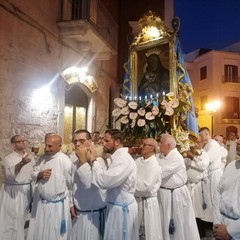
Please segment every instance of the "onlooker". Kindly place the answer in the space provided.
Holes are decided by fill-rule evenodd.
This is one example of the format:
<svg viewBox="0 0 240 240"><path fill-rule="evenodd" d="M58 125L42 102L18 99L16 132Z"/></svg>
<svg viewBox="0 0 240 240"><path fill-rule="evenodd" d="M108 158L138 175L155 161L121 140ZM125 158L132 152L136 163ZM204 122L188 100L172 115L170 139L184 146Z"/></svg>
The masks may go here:
<svg viewBox="0 0 240 240"><path fill-rule="evenodd" d="M34 170L33 175L36 182L37 182L34 194L33 204L28 235L28 240L41 240L45 239L58 240L66 240L70 235L71 226L70 207L71 190L72 186L71 165L70 159L63 153L61 151L62 140L60 136L56 134L49 134L45 140L45 153L39 160Z"/></svg>
<svg viewBox="0 0 240 240"><path fill-rule="evenodd" d="M92 183L98 187L107 190L107 218L105 227L104 240L125 239L138 240L138 217L137 204L134 196L136 179L136 165L133 159L128 152L128 148L123 148L123 136L121 131L117 129L110 129L105 132L104 137L104 151L111 154L110 163L107 169L101 165L98 161L95 161L96 157L96 152L90 150L90 160L92 164Z"/></svg>
<svg viewBox="0 0 240 240"><path fill-rule="evenodd" d="M154 139L148 138L143 141L141 155L143 156L137 159L136 158L137 171L136 186L135 197L137 201L138 205L138 213L139 231L139 235L140 239L153 240L163 240L162 234L161 223L160 210L157 195L157 193L161 184L161 168L155 155L158 148L158 143Z"/></svg>
<svg viewBox="0 0 240 240"><path fill-rule="evenodd" d="M75 156L72 155L72 161L75 166L74 167L75 170L73 174L73 201L74 205L71 209L71 213L73 218L72 240L84 239L82 240L97 240L102 239L103 235L105 221L104 216L105 216L106 204L105 202L106 194L104 190L100 189L91 183L92 176L91 167L87 160L87 155L89 150L93 148L90 134L87 130L81 129L75 131L73 135L73 143L75 147ZM98 162L104 166L106 166L102 158L97 158Z"/></svg>
<svg viewBox="0 0 240 240"><path fill-rule="evenodd" d="M189 191L186 185L187 180L187 176L186 169L183 157L178 151L176 147L176 142L173 136L167 134L163 134L159 142L160 152L164 155L159 159L159 163L162 168L162 183L159 192L159 201L160 209L162 220L163 240L198 240L200 239L196 222L191 199Z"/></svg>
<svg viewBox="0 0 240 240"><path fill-rule="evenodd" d="M0 193L0 233L1 239L8 240L24 240L24 226L28 211L30 206L31 196L31 183L32 179L31 177L33 169L35 162L34 157L29 154L25 152L26 146L26 141L24 137L20 135L15 135L10 140L13 150L13 152L6 156L1 163L4 176L3 183Z"/></svg>
<svg viewBox="0 0 240 240"><path fill-rule="evenodd" d="M240 239L240 203L239 199L240 193L240 161L236 160L229 163L226 167L217 190L217 194L214 200L214 217L213 234L216 240L221 240Z"/></svg>
<svg viewBox="0 0 240 240"><path fill-rule="evenodd" d="M97 157L102 157L104 155L103 146L101 142L100 141L100 132L96 131L94 133L93 131L92 137L92 141L94 146L95 146L97 153Z"/></svg>
<svg viewBox="0 0 240 240"><path fill-rule="evenodd" d="M202 221L204 221L206 235L210 237L212 236L213 211L213 199L222 174L221 161L221 149L219 144L211 137L210 131L207 127L203 127L199 129L199 134L201 138L205 145L204 146L204 150L208 153L210 162L208 170L208 191L210 195L210 199L211 201L207 206L202 217Z"/></svg>

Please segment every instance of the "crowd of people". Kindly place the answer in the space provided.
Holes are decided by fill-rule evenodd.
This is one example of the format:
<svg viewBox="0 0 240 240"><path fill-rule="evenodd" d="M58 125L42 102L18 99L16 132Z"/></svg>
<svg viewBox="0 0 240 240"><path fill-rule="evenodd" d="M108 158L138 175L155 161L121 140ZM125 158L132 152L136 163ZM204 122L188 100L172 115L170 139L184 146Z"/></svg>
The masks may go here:
<svg viewBox="0 0 240 240"><path fill-rule="evenodd" d="M189 240L212 239L221 240L240 239L240 160L240 143L232 134L226 143L221 135L212 137L208 128L204 127L199 130L199 136L194 146L183 154L178 151L174 137L168 133L162 134L158 141L151 138L143 139L137 156L132 154L131 150L123 145L124 141L122 132L117 129L108 129L100 139L100 132L91 133L84 129L75 130L71 139L75 150L69 156L62 152L62 137L55 133L47 133L44 140L45 144L43 156L38 157L26 152L26 139L20 135L13 136L10 141L13 151L1 161L3 173L3 181L0 193L0 233L1 239L8 240L156 240Z"/></svg>

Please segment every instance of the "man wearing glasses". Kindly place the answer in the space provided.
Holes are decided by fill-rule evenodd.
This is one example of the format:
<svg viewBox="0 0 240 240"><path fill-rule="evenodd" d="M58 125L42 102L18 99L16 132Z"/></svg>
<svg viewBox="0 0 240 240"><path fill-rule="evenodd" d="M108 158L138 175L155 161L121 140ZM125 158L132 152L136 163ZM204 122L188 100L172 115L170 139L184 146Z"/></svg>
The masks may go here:
<svg viewBox="0 0 240 240"><path fill-rule="evenodd" d="M136 159L137 170L136 187L135 195L138 205L138 213L139 231L139 235L140 239L155 240L162 240L161 218L159 205L157 195L162 180L161 173L161 168L155 155L157 151L158 147L158 143L154 139L148 138L143 141L141 153L142 157Z"/></svg>
<svg viewBox="0 0 240 240"><path fill-rule="evenodd" d="M88 159L90 151L94 151L94 144L93 146L90 133L87 130L82 129L76 130L73 134L73 142L75 149L75 156L72 155L71 159L73 163L73 202L74 206L70 209L73 220L72 236L72 240L76 240L80 239L87 240L97 240L102 239L103 235L105 219L104 218L106 208L105 197L105 191L98 188L91 183L91 165ZM102 167L106 167L104 163L103 159L99 158L97 160Z"/></svg>
<svg viewBox="0 0 240 240"><path fill-rule="evenodd" d="M31 198L31 176L35 162L34 157L29 154L25 152L27 142L23 136L19 135L15 135L10 140L13 150L13 152L6 156L1 163L4 176L3 183L2 187L0 191L0 233L1 239L8 240L24 240L24 226L27 215L29 209Z"/></svg>

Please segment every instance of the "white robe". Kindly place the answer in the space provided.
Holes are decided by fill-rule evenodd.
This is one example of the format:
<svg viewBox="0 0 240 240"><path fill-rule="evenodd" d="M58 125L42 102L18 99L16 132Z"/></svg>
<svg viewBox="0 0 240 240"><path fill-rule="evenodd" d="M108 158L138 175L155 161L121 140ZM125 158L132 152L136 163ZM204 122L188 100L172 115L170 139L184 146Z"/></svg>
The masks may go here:
<svg viewBox="0 0 240 240"><path fill-rule="evenodd" d="M199 155L195 156L190 162L191 163L190 167L187 171L187 185L190 192L194 210L195 216L197 218L202 218L206 209L203 209L203 203L206 203L207 208L209 204L211 204L210 196L207 192L207 181L209 181L207 175L208 175L209 157L207 153L203 149L201 150L197 150L197 151Z"/></svg>
<svg viewBox="0 0 240 240"><path fill-rule="evenodd" d="M223 172L222 171L221 164L222 166L221 159L221 148L219 144L219 143L212 139L204 146L204 150L208 153L209 157L209 162L210 160L208 171L208 178L209 180L206 188L209 190L207 190L210 194L210 201L207 208L204 212L204 216L202 217L202 221L213 222L213 201L214 195L216 192L216 190Z"/></svg>
<svg viewBox="0 0 240 240"><path fill-rule="evenodd" d="M214 198L214 224L223 224L227 226L227 232L231 235L232 239L240 239L240 160L236 161L233 161L227 165L224 172L219 184L217 191L216 198ZM237 170L236 165L238 165L238 169Z"/></svg>
<svg viewBox="0 0 240 240"><path fill-rule="evenodd" d="M162 168L162 182L161 187L159 190L159 198L160 210L162 218L163 240L198 240L200 239L196 222L194 212L190 195L189 191L186 185L187 179L187 175L184 160L182 156L176 148L171 150L168 155L164 157L159 159L159 163ZM169 235L169 224L172 217L175 225L175 230L174 234ZM163 189L162 187L171 189L175 189L172 193L167 189Z"/></svg>
<svg viewBox="0 0 240 240"><path fill-rule="evenodd" d="M73 202L76 210L77 218L73 218L72 236L72 240L77 240L81 239L88 240L101 240L100 233L100 218L101 214L105 214L106 209L101 213L95 210L106 208L106 191L100 189L91 183L92 177L91 166L87 163L80 166L76 166L76 170L73 176ZM105 165L103 158L98 158L99 163L103 166ZM79 160L75 161L72 162L79 163ZM90 212L79 212L81 211L92 211Z"/></svg>
<svg viewBox="0 0 240 240"><path fill-rule="evenodd" d="M135 195L138 205L138 215L139 229L144 228L145 236L145 240L161 240L163 239L162 235L161 222L160 210L157 195L157 193L161 184L161 168L158 163L157 159L154 155L147 159L139 158L136 161L137 169L136 188Z"/></svg>
<svg viewBox="0 0 240 240"><path fill-rule="evenodd" d="M128 148L119 148L112 154L110 163L108 169L103 168L101 164L95 161L92 167L92 183L100 188L107 190L107 218L105 227L104 240L124 239L123 236L124 236L123 231L126 230L125 237L126 235L126 240L138 240L138 215L137 204L134 196L136 179L136 165L132 157L128 153ZM122 206L124 203L125 207ZM126 210L125 212L122 210Z"/></svg>
<svg viewBox="0 0 240 240"><path fill-rule="evenodd" d="M34 170L33 176L37 181L37 176L39 172L49 168L52 169L51 177L47 180L42 179L38 180L36 186L34 194L33 205L31 216L29 229L28 234L28 240L65 240L69 238L71 227L70 207L69 202L69 197L71 197L72 180L71 171L71 161L68 156L61 152L59 152L53 155L45 155L40 158ZM65 219L66 227L66 232L60 235L61 221Z"/></svg>
<svg viewBox="0 0 240 240"><path fill-rule="evenodd" d="M227 160L227 164L231 162L232 161L236 160L237 156L237 149L236 151L237 144L236 140L228 140L226 144L226 148L228 151Z"/></svg>
<svg viewBox="0 0 240 240"><path fill-rule="evenodd" d="M33 166L35 165L35 161L33 156L30 156L32 161L22 167L17 175L15 175L15 165L21 161L23 156L14 151L3 159L2 163L2 170L4 175L3 182L0 192L0 238L6 240L24 240L24 226L31 198L31 186Z"/></svg>
<svg viewBox="0 0 240 240"><path fill-rule="evenodd" d="M222 173L224 171L227 161L228 150L224 147L226 146L220 146L221 148L221 165Z"/></svg>

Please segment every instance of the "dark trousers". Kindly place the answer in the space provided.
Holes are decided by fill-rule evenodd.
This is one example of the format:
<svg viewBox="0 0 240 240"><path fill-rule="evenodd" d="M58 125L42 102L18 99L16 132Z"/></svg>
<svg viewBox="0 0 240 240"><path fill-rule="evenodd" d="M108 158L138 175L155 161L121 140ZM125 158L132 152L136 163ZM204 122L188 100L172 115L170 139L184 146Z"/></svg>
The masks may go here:
<svg viewBox="0 0 240 240"><path fill-rule="evenodd" d="M200 220L202 219L196 218L198 230L199 232L200 238L205 237L206 237L206 230L211 230L212 232L213 224L212 222L207 222Z"/></svg>

